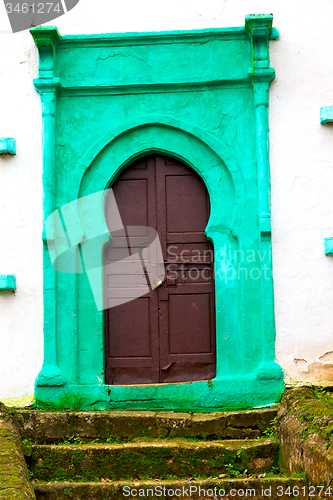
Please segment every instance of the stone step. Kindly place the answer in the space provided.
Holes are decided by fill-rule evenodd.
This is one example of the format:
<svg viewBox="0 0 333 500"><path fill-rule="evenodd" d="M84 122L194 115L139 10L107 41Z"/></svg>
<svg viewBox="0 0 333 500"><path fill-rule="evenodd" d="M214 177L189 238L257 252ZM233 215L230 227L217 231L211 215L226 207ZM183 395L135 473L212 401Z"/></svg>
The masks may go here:
<svg viewBox="0 0 333 500"><path fill-rule="evenodd" d="M246 479L231 480L227 479L214 480L170 481L150 481L134 482L130 481L112 482L78 483L69 482L57 483L40 483L34 485L35 492L37 500L122 500L138 498L171 500L178 499L214 499L219 498L235 500L253 498L257 500L289 500L293 498L308 499L308 488L306 479L298 477L290 478L278 478Z"/></svg>
<svg viewBox="0 0 333 500"><path fill-rule="evenodd" d="M112 437L116 437L127 440L144 437L172 437L185 438L196 437L206 439L253 439L263 436L265 431L271 427L272 420L276 417L278 405L273 408L257 410L227 412L203 413L151 412L147 411L137 412L133 411L91 412L44 412L29 410L22 410L18 412L23 420L25 437L35 443L60 443L70 437L79 439L87 442L98 439L105 440Z"/></svg>
<svg viewBox="0 0 333 500"><path fill-rule="evenodd" d="M141 480L147 478L152 479L167 480L173 477L179 479L217 477L221 474L258 473L266 471L277 465L278 457L278 443L275 439L264 438L253 440L193 441L182 439L165 439L149 440L116 444L108 444L50 445L33 445L31 449L30 468L34 478L41 481L72 481L129 480L134 479Z"/></svg>

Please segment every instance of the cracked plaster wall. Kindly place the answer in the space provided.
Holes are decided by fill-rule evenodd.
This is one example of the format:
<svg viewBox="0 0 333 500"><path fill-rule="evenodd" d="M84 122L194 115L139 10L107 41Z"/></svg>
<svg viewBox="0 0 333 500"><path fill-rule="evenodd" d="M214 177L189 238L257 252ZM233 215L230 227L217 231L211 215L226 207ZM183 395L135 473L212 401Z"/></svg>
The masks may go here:
<svg viewBox="0 0 333 500"><path fill-rule="evenodd" d="M271 84L270 103L270 135L271 153L273 256L277 339L276 356L285 371L287 380L333 381L333 257L324 256L323 239L333 235L333 125L320 126L319 107L333 105L333 65L331 61L333 5L329 0L319 0L315 5L308 0L281 1L223 0L171 0L165 3L148 0L115 2L108 0L81 0L74 10L48 24L56 24L61 34L188 29L244 25L244 15L251 13L274 13L274 24L280 32L280 39L270 42L271 64L276 69L277 79ZM42 326L42 190L41 109L39 97L32 84L32 79L37 76L38 56L32 38L28 32L8 34L8 26L2 1L0 7L0 100L1 104L0 137L14 137L17 141L17 156L0 158L0 274L17 274L17 293L0 293L0 400L24 404L32 399L34 381L42 364L43 343Z"/></svg>

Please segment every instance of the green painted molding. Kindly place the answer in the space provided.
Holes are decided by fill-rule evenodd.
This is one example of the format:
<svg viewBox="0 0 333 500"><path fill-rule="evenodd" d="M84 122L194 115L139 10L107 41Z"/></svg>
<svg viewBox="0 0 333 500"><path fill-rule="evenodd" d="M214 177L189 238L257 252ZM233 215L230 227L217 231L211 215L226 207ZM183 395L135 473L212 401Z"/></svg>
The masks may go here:
<svg viewBox="0 0 333 500"><path fill-rule="evenodd" d="M256 15L247 15L245 18L245 29L247 30L251 37L253 55L254 69L264 68L268 68L269 64L269 47L268 42L269 36L272 32L273 16L270 14Z"/></svg>
<svg viewBox="0 0 333 500"><path fill-rule="evenodd" d="M190 43L194 41L196 42L209 41L213 38L228 40L232 40L236 37L247 39L246 27L228 27L224 28L214 28L190 30L159 31L157 32L137 32L115 33L106 33L86 35L66 35L61 37L61 48L63 49L73 45L77 47L91 47L91 44L104 46L106 42L114 46L125 45L131 46L135 41L135 45L146 45L147 42L152 44L161 43L181 43L185 42ZM279 33L277 29L273 27L269 33L269 39L273 40L279 38ZM260 16L266 19L268 15L265 14ZM245 18L252 18L251 14ZM46 28L40 27L39 30Z"/></svg>
<svg viewBox="0 0 333 500"><path fill-rule="evenodd" d="M7 154L16 155L16 140L13 138L0 138L0 154Z"/></svg>
<svg viewBox="0 0 333 500"><path fill-rule="evenodd" d="M30 29L30 32L33 38L38 49L45 47L51 47L55 48L55 47L61 38L60 34L55 26L41 26L35 27Z"/></svg>
<svg viewBox="0 0 333 500"><path fill-rule="evenodd" d="M320 123L323 124L329 123L333 122L333 106L324 106L326 107L321 107L320 112Z"/></svg>
<svg viewBox="0 0 333 500"><path fill-rule="evenodd" d="M86 409L164 409L205 411L216 409L244 409L271 404L278 400L283 388L283 371L275 362L274 340L275 336L273 287L271 272L270 197L268 123L269 85L275 74L269 63L268 40L277 38L278 32L272 28L272 16L247 16L245 27L171 32L60 36L55 27L44 27L31 30L39 50L40 62L39 77L33 81L43 103L44 221L55 210L76 199L111 187L120 172L135 159L154 152L177 158L193 168L204 179L211 201L211 215L206 230L207 238L213 242L216 257L215 272L217 350L217 376L213 381L137 386L106 386L104 382L104 335L103 312L97 310L86 274L56 273L52 268L44 235L44 364L36 382L35 396L39 404ZM94 286L103 300L102 247L99 260L101 272ZM80 244L82 253L86 244L83 238Z"/></svg>
<svg viewBox="0 0 333 500"><path fill-rule="evenodd" d="M30 32L33 38L38 49L40 58L39 71L39 76L41 79L48 78L53 78L53 70L54 58L56 47L59 42L61 38L58 31L56 27L50 26L43 26L30 29Z"/></svg>
<svg viewBox="0 0 333 500"><path fill-rule="evenodd" d="M15 275L0 275L0 291L15 291L16 289L16 279Z"/></svg>

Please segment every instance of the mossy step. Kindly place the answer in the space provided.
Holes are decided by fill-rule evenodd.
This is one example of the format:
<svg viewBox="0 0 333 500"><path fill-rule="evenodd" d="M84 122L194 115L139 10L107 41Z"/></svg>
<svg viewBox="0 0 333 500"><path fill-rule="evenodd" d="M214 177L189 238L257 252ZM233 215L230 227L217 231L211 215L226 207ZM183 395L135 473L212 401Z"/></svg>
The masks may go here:
<svg viewBox="0 0 333 500"><path fill-rule="evenodd" d="M18 430L14 424L8 419L2 417L4 411L0 404L0 500L34 500L34 493L29 478L27 467L24 459L20 437Z"/></svg>
<svg viewBox="0 0 333 500"><path fill-rule="evenodd" d="M37 500L121 500L137 498L172 500L176 498L182 499L225 498L236 499L253 498L257 500L289 500L296 497L304 499L308 498L307 480L303 478L279 478L248 479L232 480L211 480L205 481L201 480L183 481L153 481L133 482L125 481L119 482L71 483L35 484L35 492Z"/></svg>
<svg viewBox="0 0 333 500"><path fill-rule="evenodd" d="M271 439L190 442L184 439L160 440L118 444L86 444L66 446L52 445L33 445L31 452L31 471L36 479L44 481L58 480L91 481L97 481L103 478L112 480L149 478L168 479L172 476L179 478L198 477L216 477L220 474L235 471L253 473L264 472L277 465L278 441Z"/></svg>
<svg viewBox="0 0 333 500"><path fill-rule="evenodd" d="M104 440L111 437L116 437L129 439L144 437L197 437L206 439L254 439L262 436L271 426L271 422L276 416L278 409L277 405L271 409L230 412L201 413L153 412L144 411L140 412L131 411L117 412L44 412L28 410L22 410L18 412L24 421L25 437L37 443L58 443L70 437L79 438L83 441L99 439Z"/></svg>

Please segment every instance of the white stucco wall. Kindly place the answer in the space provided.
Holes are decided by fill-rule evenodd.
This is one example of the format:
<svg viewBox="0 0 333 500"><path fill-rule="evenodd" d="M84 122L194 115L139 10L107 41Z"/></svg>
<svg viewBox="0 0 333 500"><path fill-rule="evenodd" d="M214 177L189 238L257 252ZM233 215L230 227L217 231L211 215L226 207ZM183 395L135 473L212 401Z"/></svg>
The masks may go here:
<svg viewBox="0 0 333 500"><path fill-rule="evenodd" d="M280 32L280 39L270 43L271 65L276 68L277 79L271 84L270 105L270 124L274 282L277 338L275 355L285 371L287 380L333 380L333 257L324 256L323 243L325 237L333 236L333 125L320 125L319 114L321 106L333 105L333 63L331 54L333 45L333 3L329 0L318 0L315 4L307 0L223 0L170 0L166 2L151 0L122 0L81 0L73 10L53 22L62 34L190 29L244 25L244 15L251 13L274 13L274 24ZM42 173L40 101L31 81L37 75L38 58L36 48L28 31L11 35L2 2L0 2L0 137L14 137L17 141L17 156L0 158L0 274L17 274L17 293L0 293L0 401L23 404L32 400L34 382L42 363L43 344L42 325Z"/></svg>

